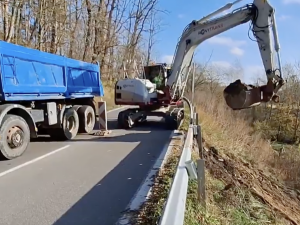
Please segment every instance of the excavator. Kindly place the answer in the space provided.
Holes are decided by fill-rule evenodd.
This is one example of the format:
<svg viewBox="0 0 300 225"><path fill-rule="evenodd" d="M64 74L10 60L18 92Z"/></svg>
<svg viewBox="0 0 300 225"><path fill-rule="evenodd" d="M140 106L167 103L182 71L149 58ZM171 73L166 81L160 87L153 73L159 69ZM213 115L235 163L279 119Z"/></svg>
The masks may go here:
<svg viewBox="0 0 300 225"><path fill-rule="evenodd" d="M227 86L223 92L224 99L227 105L233 110L240 110L254 107L264 102L279 102L278 90L286 83L282 77L281 58L279 52L280 48L275 17L275 10L268 0L254 0L252 3L236 9L230 13L216 17L215 16L229 9L235 4L243 0L239 0L230 3L199 20L195 20L188 24L183 31L176 48L171 69L165 63L144 66L144 78L126 78L118 80L115 85L115 105L126 105L131 107L121 111L118 115L118 124L121 129L130 129L137 123L147 121L147 116L156 116L163 117L165 122L166 128L172 130L178 129L184 116L184 111L183 96L195 50L197 46L206 40L242 24L250 22L250 29L256 39L264 67L267 79L267 84L260 86L246 85L239 79ZM273 33L274 45L278 60L276 68L273 58L273 46L271 46L271 32ZM159 83L154 83L155 79L162 81Z"/></svg>

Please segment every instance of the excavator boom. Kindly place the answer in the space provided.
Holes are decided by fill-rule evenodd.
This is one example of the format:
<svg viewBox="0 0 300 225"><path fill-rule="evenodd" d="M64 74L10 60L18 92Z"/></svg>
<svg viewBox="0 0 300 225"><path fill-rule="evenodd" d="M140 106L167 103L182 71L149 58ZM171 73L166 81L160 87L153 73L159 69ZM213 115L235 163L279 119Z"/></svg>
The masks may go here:
<svg viewBox="0 0 300 225"><path fill-rule="evenodd" d="M262 102L267 102L271 100L278 101L279 98L276 94L280 88L284 83L281 73L281 65L279 51L280 47L279 45L275 17L275 10L267 0L254 0L253 4L248 4L224 16L212 19L209 18L225 8L231 7L234 3L228 4L222 8L198 21L192 21L184 30L178 43L173 61L172 72L167 82L168 87L172 97L173 101L177 101L178 97L182 96L187 77L195 50L199 44L208 39L244 23L251 22L251 29L258 45L260 53L268 81L266 85L259 87L255 87L243 84L239 79L224 89L224 97L227 105L233 109L243 109L258 105ZM271 27L273 32L273 36L275 43L275 48L277 55L279 68L275 68L275 64L273 60L273 52L271 44Z"/></svg>
<svg viewBox="0 0 300 225"><path fill-rule="evenodd" d="M166 65L160 64L145 67L144 79L137 78L133 79L126 78L117 81L115 88L115 105L124 105L139 106L136 108L132 108L121 111L118 115L118 124L120 128L130 128L136 123L146 121L148 115L163 116L167 129L178 129L184 116L184 108L182 104L182 98L195 50L199 44L208 39L242 24L251 22L251 29L258 45L267 78L267 84L262 86L257 87L243 84L240 80L234 82L224 89L224 98L228 106L234 110L239 110L255 106L263 102L273 101L278 102L279 98L276 94L284 83L281 72L281 65L279 51L280 47L279 45L275 17L275 9L270 5L268 0L256 0L252 3L239 8L228 14L215 18L211 18L221 12L230 8L236 3L242 0L238 0L233 3L230 3L207 16L197 21L193 21L184 29L177 46L171 69L169 69ZM273 59L273 49L271 45L271 30L272 28L279 68L276 68Z"/></svg>

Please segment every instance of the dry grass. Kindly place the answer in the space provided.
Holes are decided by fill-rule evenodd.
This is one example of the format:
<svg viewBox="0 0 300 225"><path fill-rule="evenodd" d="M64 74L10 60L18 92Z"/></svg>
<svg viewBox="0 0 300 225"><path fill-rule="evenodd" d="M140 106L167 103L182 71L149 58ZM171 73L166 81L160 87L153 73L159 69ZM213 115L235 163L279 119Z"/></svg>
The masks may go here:
<svg viewBox="0 0 300 225"><path fill-rule="evenodd" d="M115 82L113 81L105 81L107 82L103 82L104 90L104 98L103 98L107 103L108 110L118 107L118 106L115 105L114 100L114 92Z"/></svg>
<svg viewBox="0 0 300 225"><path fill-rule="evenodd" d="M297 191L292 191L291 187L298 187L299 181L299 175L300 156L299 152L292 147L285 151L280 157L268 140L264 139L262 135L250 126L250 122L245 116L250 112L233 112L225 106L221 95L202 92L196 95L198 108L199 117L201 122L203 135L207 149L213 149L206 153L207 169L206 173L207 179L207 213L203 213L197 201L197 183L193 181L190 182L187 204L186 225L208 224L290 224L291 220L299 224L299 215L294 211L294 207L298 208L299 204ZM287 222L283 217L289 218ZM218 161L220 157L224 161ZM227 189L229 185L233 185L232 187ZM285 182L283 185L281 181Z"/></svg>
<svg viewBox="0 0 300 225"><path fill-rule="evenodd" d="M189 182L187 197L185 219L185 225L260 225L275 224L280 225L291 224L281 217L278 218L276 214L262 201L254 195L252 193L249 189L237 185L229 186L235 182L233 177L231 177L232 183L224 178L230 173L221 165L216 166L206 157L207 164L206 165L206 194L207 198L206 205L206 214L199 204L197 196L197 181L191 179ZM193 160L197 160L199 158L198 149L194 149L192 156Z"/></svg>
<svg viewBox="0 0 300 225"><path fill-rule="evenodd" d="M198 96L197 102L199 106L199 116L207 142L212 143L221 153L224 152L232 157L240 157L254 164L259 168L276 174L280 179L293 187L300 187L300 174L299 170L300 166L300 155L298 146L277 145L276 148L271 144L270 140L265 139L261 131L267 128L267 125L260 129L257 129L258 124L252 127L242 111L238 112L233 112L225 106L222 97L213 95L202 93L196 96ZM277 117L273 116L274 124Z"/></svg>
<svg viewBox="0 0 300 225"><path fill-rule="evenodd" d="M241 157L251 162L255 162L262 165L268 162L272 158L274 154L268 142L261 138L260 134L254 134L252 129L249 125L248 121L245 120L245 116L240 112L230 110L225 105L221 95L213 95L204 92L197 95L196 101L199 106L198 112L201 123L207 142L212 143L221 152L231 153L236 157ZM255 157L260 154L260 157Z"/></svg>
<svg viewBox="0 0 300 225"><path fill-rule="evenodd" d="M97 102L104 101L102 100L106 101L107 109L108 110L115 109L113 108L121 107L116 105L115 106L114 97L114 88L115 82L113 81L102 81L103 83L104 92L104 96L103 98L99 97L95 97L94 100L96 105Z"/></svg>

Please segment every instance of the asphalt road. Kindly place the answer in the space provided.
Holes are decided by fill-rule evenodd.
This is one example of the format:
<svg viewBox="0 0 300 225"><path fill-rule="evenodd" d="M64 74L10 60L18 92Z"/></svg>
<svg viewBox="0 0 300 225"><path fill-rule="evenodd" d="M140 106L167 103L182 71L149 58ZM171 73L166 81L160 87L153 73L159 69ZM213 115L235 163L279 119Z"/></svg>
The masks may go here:
<svg viewBox="0 0 300 225"><path fill-rule="evenodd" d="M129 131L116 129L117 110L109 113L109 127L112 131L111 137L95 137L88 135L79 135L76 140L67 142L53 142L48 138L43 138L31 144L29 150L22 156L14 160L0 162L0 225L89 225L112 225L117 221L151 168L170 136L170 132L163 129L158 122L159 118L149 117L149 123ZM24 162L29 165L23 166Z"/></svg>

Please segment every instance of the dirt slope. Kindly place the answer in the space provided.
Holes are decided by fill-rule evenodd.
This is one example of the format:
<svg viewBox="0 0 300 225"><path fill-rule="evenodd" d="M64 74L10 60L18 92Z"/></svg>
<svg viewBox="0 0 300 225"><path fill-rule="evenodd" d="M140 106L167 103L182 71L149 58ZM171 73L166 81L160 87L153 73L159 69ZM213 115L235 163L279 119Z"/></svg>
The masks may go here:
<svg viewBox="0 0 300 225"><path fill-rule="evenodd" d="M223 191L225 195L229 189L236 187L248 188L252 193L254 195L260 198L263 202L267 204L278 213L282 214L282 216L286 218L288 224L300 224L300 193L286 188L273 176L265 174L264 172L255 168L248 163L245 163L231 155L224 155L220 156L214 147L206 146L205 151L206 166L208 170L214 177L223 181L226 185Z"/></svg>

